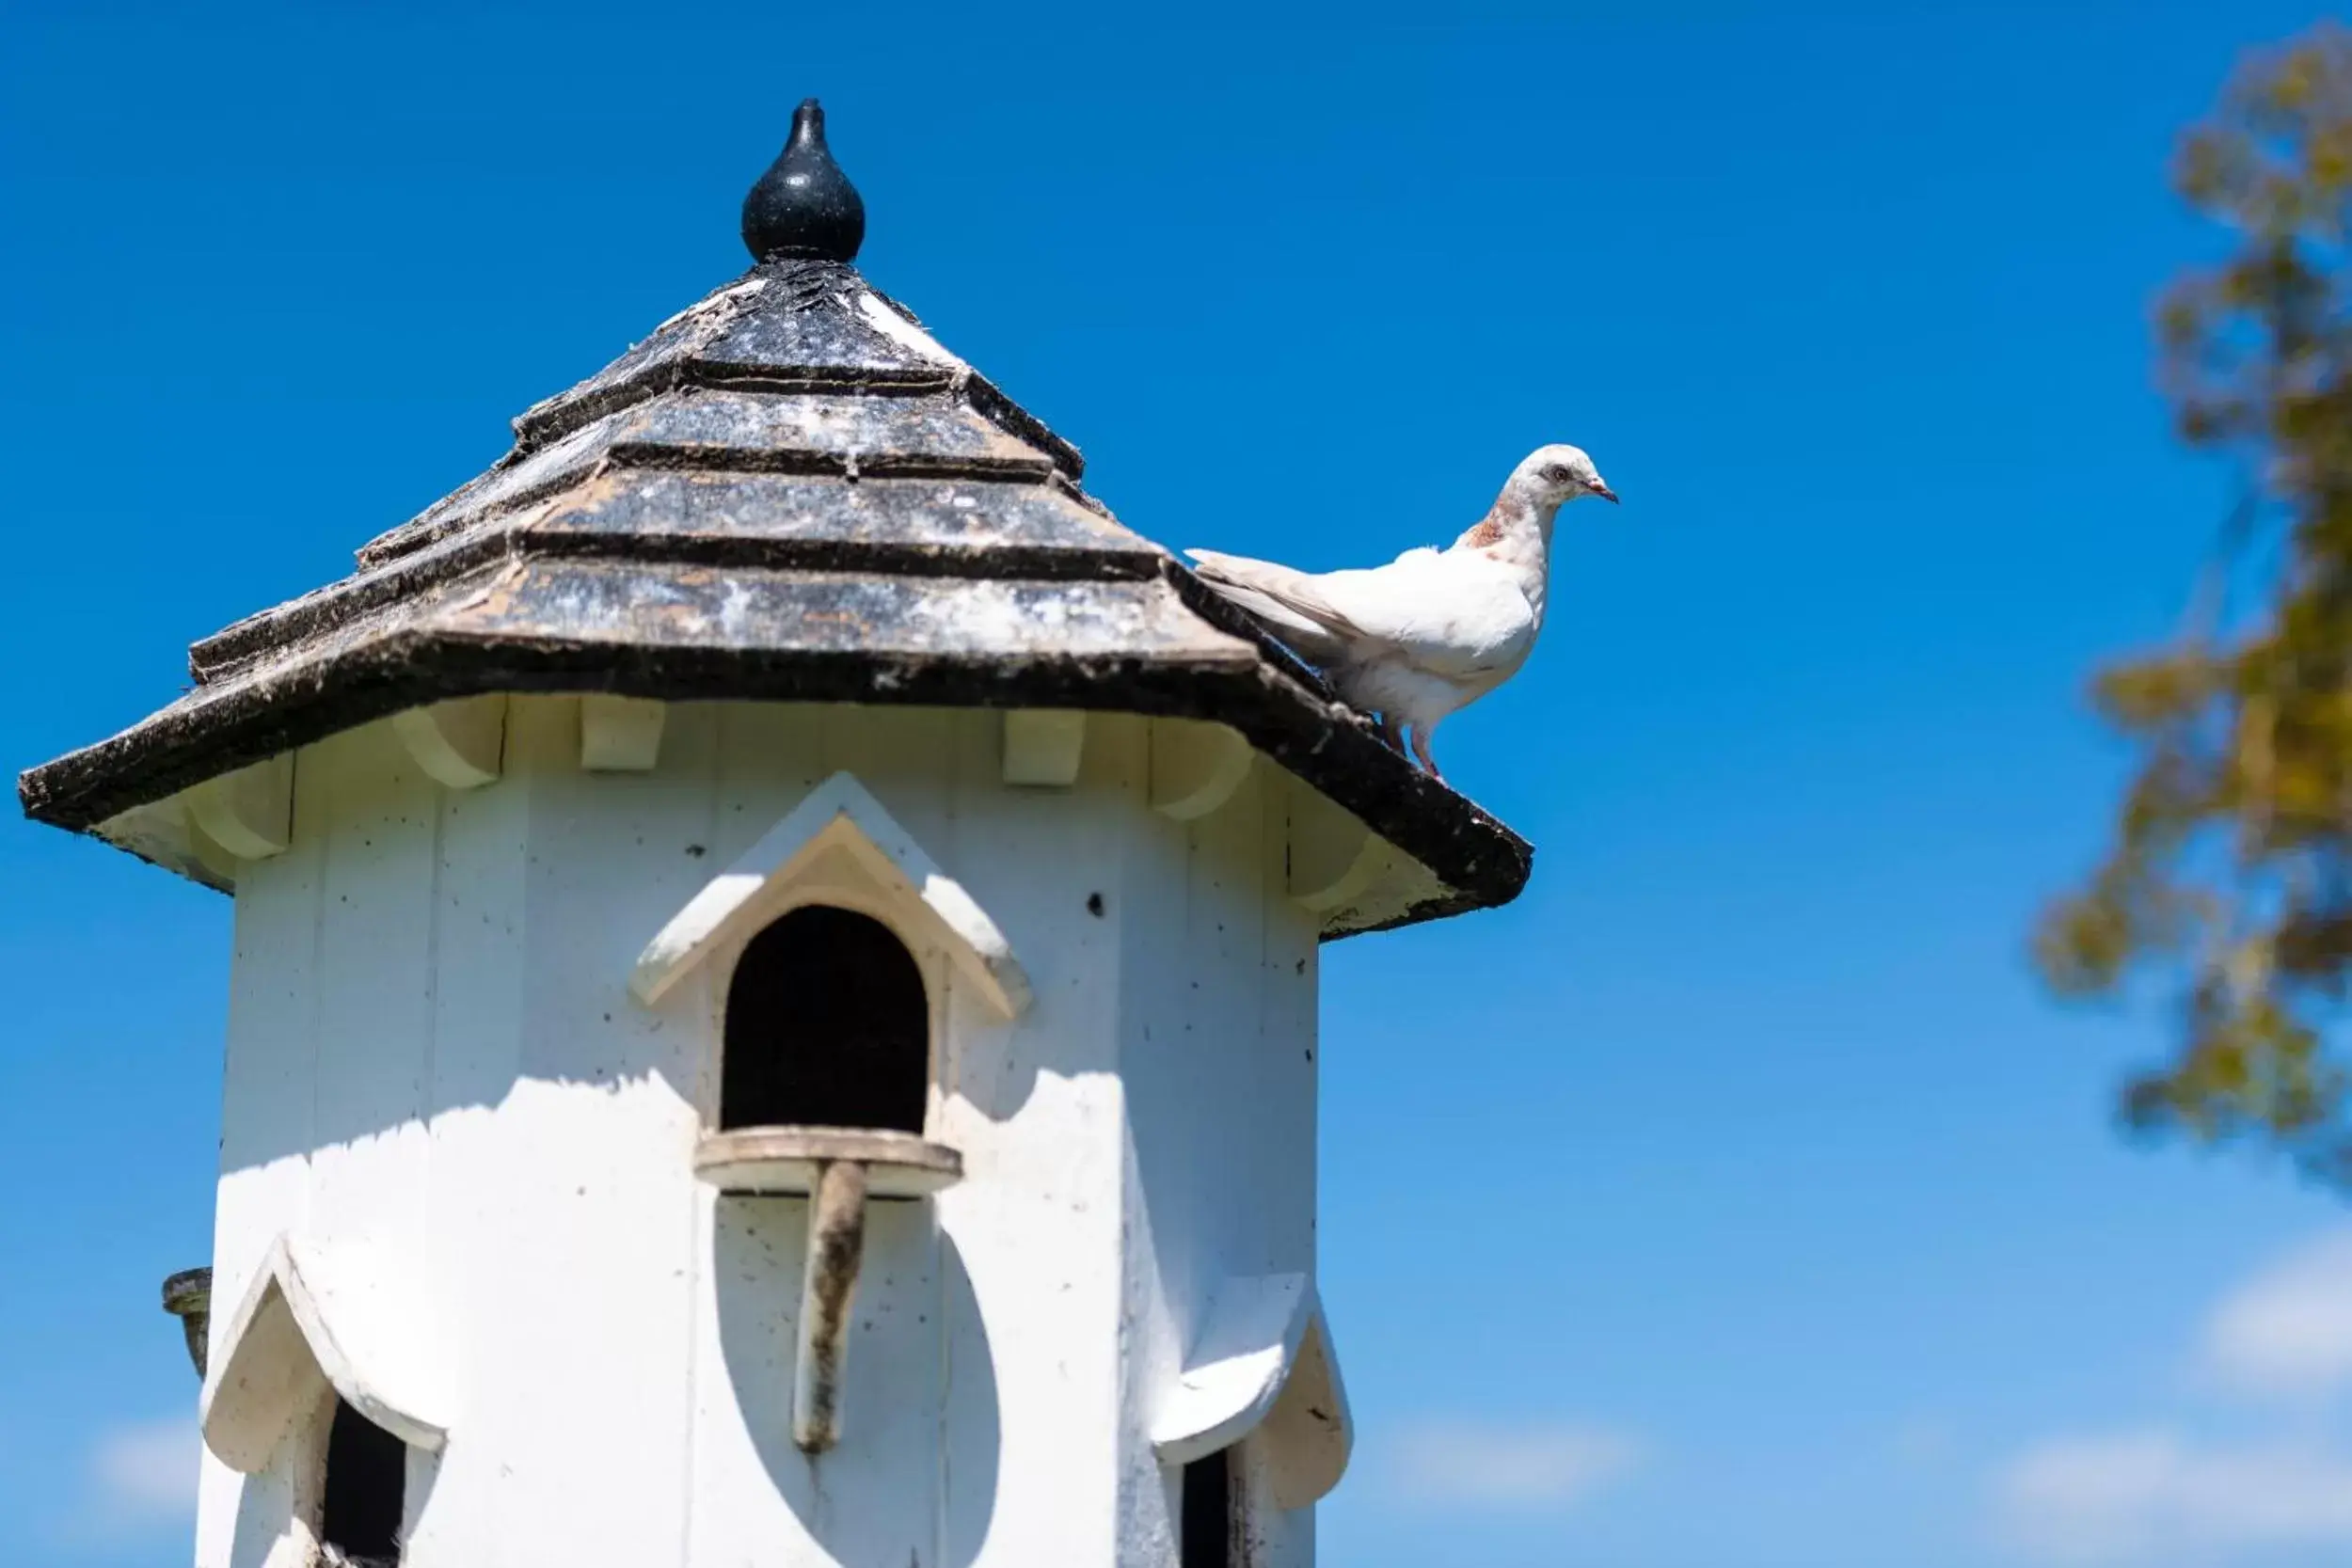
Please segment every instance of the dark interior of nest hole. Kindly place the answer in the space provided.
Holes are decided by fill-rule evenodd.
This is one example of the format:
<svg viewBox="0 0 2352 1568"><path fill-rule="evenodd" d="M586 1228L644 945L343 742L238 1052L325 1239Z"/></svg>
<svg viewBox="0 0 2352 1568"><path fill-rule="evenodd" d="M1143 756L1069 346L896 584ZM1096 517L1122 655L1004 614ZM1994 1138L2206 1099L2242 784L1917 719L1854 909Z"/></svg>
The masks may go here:
<svg viewBox="0 0 2352 1568"><path fill-rule="evenodd" d="M328 1433L319 1531L321 1542L334 1552L330 1559L358 1568L389 1568L399 1560L407 1450L402 1439L373 1423L338 1397Z"/></svg>
<svg viewBox="0 0 2352 1568"><path fill-rule="evenodd" d="M1183 1469L1180 1527L1181 1568L1230 1568L1233 1561L1231 1449L1187 1464Z"/></svg>
<svg viewBox="0 0 2352 1568"><path fill-rule="evenodd" d="M802 1125L922 1131L929 1072L929 1010L923 978L915 959L889 927L868 916L832 906L806 906L785 913L750 942L738 963L728 992L723 1046L721 1127Z"/></svg>

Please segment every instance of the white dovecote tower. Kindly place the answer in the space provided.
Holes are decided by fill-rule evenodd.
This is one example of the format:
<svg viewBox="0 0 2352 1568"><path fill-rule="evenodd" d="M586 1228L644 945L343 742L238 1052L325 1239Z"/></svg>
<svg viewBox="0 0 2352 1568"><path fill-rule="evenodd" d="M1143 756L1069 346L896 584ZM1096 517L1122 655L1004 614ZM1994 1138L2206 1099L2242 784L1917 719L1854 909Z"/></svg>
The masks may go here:
<svg viewBox="0 0 2352 1568"><path fill-rule="evenodd" d="M1524 843L1393 751L1291 657L1080 488L1080 457L852 269L865 217L809 103L743 212L753 270L676 315L600 373L521 415L510 456L360 553L355 575L198 643L191 692L122 734L24 774L24 809L234 895L235 934L209 1323L200 1275L170 1285L204 1369L199 1568L396 1561L409 1568L1294 1568L1312 1561L1312 1506L1342 1476L1351 1439L1335 1341L1314 1280L1318 943L1508 900L1529 873Z"/></svg>

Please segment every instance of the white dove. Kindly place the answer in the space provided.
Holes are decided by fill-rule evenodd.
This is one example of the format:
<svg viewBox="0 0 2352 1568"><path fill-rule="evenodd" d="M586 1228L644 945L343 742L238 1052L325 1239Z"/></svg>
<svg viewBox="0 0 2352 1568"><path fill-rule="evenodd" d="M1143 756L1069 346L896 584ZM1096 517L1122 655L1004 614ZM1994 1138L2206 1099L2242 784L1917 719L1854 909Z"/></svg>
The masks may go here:
<svg viewBox="0 0 2352 1568"><path fill-rule="evenodd" d="M1539 449L1519 463L1485 517L1443 551L1426 547L1409 550L1386 566L1312 574L1270 562L1202 549L1187 549L1200 578L1325 673L1348 705L1379 716L1383 736L1438 777L1429 742L1438 721L1509 679L1529 657L1545 616L1552 524L1559 506L1587 495L1618 500L1583 450L1555 443Z"/></svg>

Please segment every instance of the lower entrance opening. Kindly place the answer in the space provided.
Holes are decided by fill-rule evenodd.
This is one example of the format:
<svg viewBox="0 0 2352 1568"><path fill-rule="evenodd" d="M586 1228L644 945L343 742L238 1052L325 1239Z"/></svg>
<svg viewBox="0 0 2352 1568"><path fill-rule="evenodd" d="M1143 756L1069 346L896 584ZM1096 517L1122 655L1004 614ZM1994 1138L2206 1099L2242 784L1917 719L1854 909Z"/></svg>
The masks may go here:
<svg viewBox="0 0 2352 1568"><path fill-rule="evenodd" d="M1234 1562L1232 1469L1230 1449L1187 1464L1181 1474L1180 1568L1232 1568Z"/></svg>
<svg viewBox="0 0 2352 1568"><path fill-rule="evenodd" d="M399 1561L406 1465L406 1446L399 1437L375 1425L339 1397L328 1433L319 1533L328 1562L354 1568L395 1568Z"/></svg>

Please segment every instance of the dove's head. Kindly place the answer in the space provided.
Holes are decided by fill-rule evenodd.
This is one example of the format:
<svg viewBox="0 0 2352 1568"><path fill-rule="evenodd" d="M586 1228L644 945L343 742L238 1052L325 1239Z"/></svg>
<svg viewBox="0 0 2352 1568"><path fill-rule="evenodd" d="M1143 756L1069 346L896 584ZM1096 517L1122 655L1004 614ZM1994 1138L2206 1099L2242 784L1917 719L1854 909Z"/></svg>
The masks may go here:
<svg viewBox="0 0 2352 1568"><path fill-rule="evenodd" d="M1507 487L1530 504L1547 510L1586 496L1597 496L1614 503L1619 498L1602 479L1591 458L1580 448L1564 444L1550 444L1537 450L1519 463Z"/></svg>

